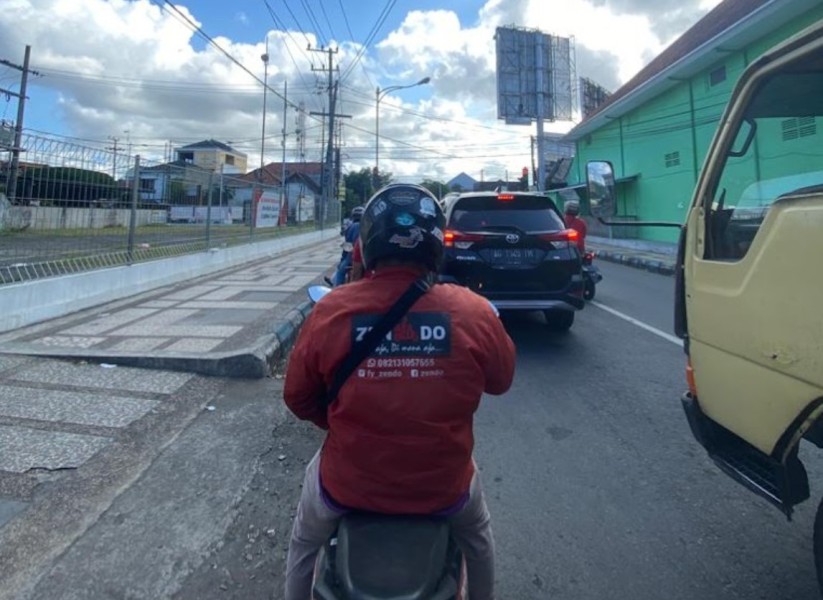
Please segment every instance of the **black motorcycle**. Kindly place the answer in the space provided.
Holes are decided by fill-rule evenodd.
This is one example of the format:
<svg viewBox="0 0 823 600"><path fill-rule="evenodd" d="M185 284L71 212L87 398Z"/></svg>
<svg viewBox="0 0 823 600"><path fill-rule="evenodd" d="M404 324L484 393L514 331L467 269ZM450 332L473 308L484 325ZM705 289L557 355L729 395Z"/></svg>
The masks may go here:
<svg viewBox="0 0 823 600"><path fill-rule="evenodd" d="M433 517L391 516L360 513L352 513L342 518L336 532L323 547L316 561L313 590L313 600L349 600L362 599L385 600L465 600L466 596L465 564L462 554L451 536L447 520Z"/></svg>
<svg viewBox="0 0 823 600"><path fill-rule="evenodd" d="M585 252L582 256L582 270L584 281L584 300L591 300L595 297L596 289L596 284L602 281L603 277L598 268L593 264L594 252Z"/></svg>

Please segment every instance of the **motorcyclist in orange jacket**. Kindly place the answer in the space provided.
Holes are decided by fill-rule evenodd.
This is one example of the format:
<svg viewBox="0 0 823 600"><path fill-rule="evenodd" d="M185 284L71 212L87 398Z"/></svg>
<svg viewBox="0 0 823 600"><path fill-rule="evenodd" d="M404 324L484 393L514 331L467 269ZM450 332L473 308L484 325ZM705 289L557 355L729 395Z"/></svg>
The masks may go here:
<svg viewBox="0 0 823 600"><path fill-rule="evenodd" d="M464 287L450 284L433 284L392 331L390 340L356 369L327 410L320 403L352 346L396 301L415 280L424 277L432 281L442 261L445 218L434 196L420 186L399 184L383 188L371 198L362 217L360 234L367 277L334 290L316 304L301 330L290 357L284 389L285 403L298 418L311 421L328 432L322 447L308 465L290 541L287 569L286 600L308 600L316 553L333 532L342 514L351 510L391 514L448 515L452 533L466 557L471 600L494 599L494 547L489 514L473 458L473 417L483 393L504 394L513 382L515 347L488 301Z"/></svg>

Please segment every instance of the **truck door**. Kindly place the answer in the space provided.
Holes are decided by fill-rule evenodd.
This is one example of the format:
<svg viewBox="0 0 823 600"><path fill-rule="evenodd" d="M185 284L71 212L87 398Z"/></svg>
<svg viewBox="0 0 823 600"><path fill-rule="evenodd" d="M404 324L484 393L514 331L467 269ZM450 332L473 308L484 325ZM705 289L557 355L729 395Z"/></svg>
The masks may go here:
<svg viewBox="0 0 823 600"><path fill-rule="evenodd" d="M823 37L813 42L758 61L747 74L748 80L733 96L710 152L687 225L684 261L689 351L700 408L707 416L778 462L796 445L800 427L823 405Z"/></svg>

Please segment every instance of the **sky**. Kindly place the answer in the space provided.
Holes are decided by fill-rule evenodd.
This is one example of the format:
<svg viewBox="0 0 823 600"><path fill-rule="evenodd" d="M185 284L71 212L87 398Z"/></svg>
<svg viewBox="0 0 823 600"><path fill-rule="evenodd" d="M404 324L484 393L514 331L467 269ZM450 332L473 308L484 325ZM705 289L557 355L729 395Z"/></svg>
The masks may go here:
<svg viewBox="0 0 823 600"><path fill-rule="evenodd" d="M337 112L350 116L339 119L343 171L357 171L375 164L375 89L409 85L429 76L429 83L383 94L379 106L379 158L381 172L390 171L398 181L448 180L462 172L478 179L518 178L522 167L530 164L532 126L507 125L497 119L495 32L497 26L524 27L573 39L576 74L593 80L614 92L721 0L240 0L229 2L213 0L164 1L133 0L4 0L0 18L0 59L22 65L25 45L31 45L31 68L39 73L29 79L24 127L28 133L62 136L70 143L108 149L115 143L150 161L162 161L167 148L214 138L248 154L250 169L260 166L262 148L265 163L282 160L282 130L286 130L286 161L301 160L298 130L302 131L305 161L321 160L322 117L307 114L328 112L328 53L317 50L332 49L333 76L339 83ZM19 91L20 72L0 64L0 89ZM17 99L0 94L0 120L15 121ZM268 51L265 133L263 137L263 52ZM547 123L546 131L565 132L573 123ZM301 129L299 106L306 113Z"/></svg>

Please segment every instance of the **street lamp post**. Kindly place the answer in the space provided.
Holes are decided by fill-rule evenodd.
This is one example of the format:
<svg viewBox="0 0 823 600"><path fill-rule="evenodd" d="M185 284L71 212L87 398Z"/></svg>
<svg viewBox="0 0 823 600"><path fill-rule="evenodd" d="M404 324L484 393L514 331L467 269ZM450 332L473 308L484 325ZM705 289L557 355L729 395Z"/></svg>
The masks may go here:
<svg viewBox="0 0 823 600"><path fill-rule="evenodd" d="M264 64L264 83L263 106L262 123L261 146L261 165L259 177L262 184L264 163L265 139L266 113L267 103L267 92L268 86L267 73L269 60L268 47L268 40L266 37L266 52L260 56Z"/></svg>
<svg viewBox="0 0 823 600"><path fill-rule="evenodd" d="M264 66L264 77L263 81L264 85L262 121L261 144L261 161L260 170L258 175L259 195L255 201L255 194L252 195L252 200L250 204L250 213L249 218L250 236L253 236L257 207L257 202L259 202L263 194L263 173L265 162L265 137L266 115L266 109L268 82L268 64L269 60L268 47L268 36L266 36L266 52L260 56Z"/></svg>
<svg viewBox="0 0 823 600"><path fill-rule="evenodd" d="M379 111L380 101L390 92L427 84L430 82L430 77L425 77L417 82L412 84L391 86L381 90L379 86L376 89L375 138L375 169L374 173L375 183L375 187L377 186L379 174Z"/></svg>

